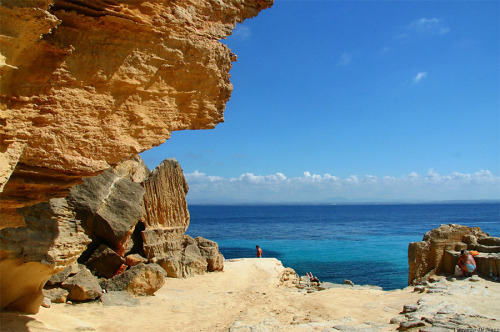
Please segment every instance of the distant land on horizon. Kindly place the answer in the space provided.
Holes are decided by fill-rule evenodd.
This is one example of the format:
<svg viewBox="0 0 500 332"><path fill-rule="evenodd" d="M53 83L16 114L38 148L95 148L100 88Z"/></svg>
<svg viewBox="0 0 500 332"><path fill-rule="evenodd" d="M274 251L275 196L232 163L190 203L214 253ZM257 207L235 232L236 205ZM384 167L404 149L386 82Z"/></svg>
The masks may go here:
<svg viewBox="0 0 500 332"><path fill-rule="evenodd" d="M500 199L487 199L483 200L458 200L414 201L349 201L327 202L316 202L318 203L310 202L204 202L198 201L188 202L188 206L318 206L339 205L339 206L346 205L418 205L461 204L500 204Z"/></svg>

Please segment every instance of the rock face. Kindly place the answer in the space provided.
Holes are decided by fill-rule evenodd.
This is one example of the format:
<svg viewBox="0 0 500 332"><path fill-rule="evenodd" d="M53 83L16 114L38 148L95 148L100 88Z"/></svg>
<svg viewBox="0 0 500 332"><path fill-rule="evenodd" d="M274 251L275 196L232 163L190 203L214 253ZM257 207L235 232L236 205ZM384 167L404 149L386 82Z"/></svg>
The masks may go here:
<svg viewBox="0 0 500 332"><path fill-rule="evenodd" d="M144 199L145 212L142 219L145 229L142 233L146 258L160 260L168 260L176 264L180 261L184 234L189 225L189 212L187 208L186 197L188 190L188 186L178 162L168 158L153 170L151 175L143 184L145 190Z"/></svg>
<svg viewBox="0 0 500 332"><path fill-rule="evenodd" d="M35 312L43 299L42 289L46 281L48 290L52 288L49 298L62 301L64 297L58 286L65 288L69 291L68 300L81 301L96 298L99 289L89 285L96 282L94 277L80 277L84 272L74 263L77 259L97 276L115 279L122 272L130 274L128 267L143 265L149 261L156 262L172 277L185 277L223 269L223 258L216 243L201 237L194 239L184 234L189 224L189 214L186 201L188 188L182 169L175 159L167 159L152 172L147 169L139 156L93 177L85 179L84 183L71 188L70 195L65 198L58 198L20 210L26 223L25 227L0 229L2 257L6 268L2 272L2 307L24 311ZM152 273L148 267L139 281L133 278L118 278L123 289L130 288L135 295L141 293L140 286L147 287L143 294L148 294L162 283L159 277L148 277ZM146 286L150 280L154 285Z"/></svg>
<svg viewBox="0 0 500 332"><path fill-rule="evenodd" d="M409 272L409 284L413 284L421 282L427 279L432 275L438 273L442 273L453 274L460 255L460 250L464 249L477 251L480 253L475 258L477 265L477 272L485 277L498 277L500 273L500 238L492 237L481 231L479 227L473 228L452 224L441 226L428 232L424 236L423 241L410 243L408 250Z"/></svg>
<svg viewBox="0 0 500 332"><path fill-rule="evenodd" d="M42 290L45 283L53 274L63 270L78 258L85 249L90 240L85 234L81 225L64 198L56 198L47 203L42 203L19 210L28 226L17 228L5 228L0 231L0 288L1 292L0 303L2 308L30 313L36 313L43 300Z"/></svg>
<svg viewBox="0 0 500 332"><path fill-rule="evenodd" d="M141 225L149 227L143 236L147 239L149 256L182 254L179 245L189 220L187 209L182 213L181 202L168 203L173 209L168 212L174 223L165 220L160 211L148 204L146 223L133 224L136 217L142 215L141 208L133 209L132 202L142 202L140 184L149 172L134 171L135 160L112 172L107 170L101 179L109 191L97 191L93 198L71 189L71 197L65 200L72 187L83 182L83 178L97 175L113 166L165 141L173 130L208 129L223 121L223 112L232 90L229 71L236 56L219 40L229 36L236 23L255 16L263 9L272 6L273 0L225 0L215 1L187 0L165 1L155 0L133 1L59 0L1 0L0 7L0 192L1 228L0 268L1 308L36 313L43 297L41 288L49 277L74 261L88 241L82 230L82 225L93 240L101 240L121 256L141 242ZM133 189L130 197L116 197L117 191ZM166 237L165 250L161 249L161 235ZM60 240L68 231L70 236Z"/></svg>
<svg viewBox="0 0 500 332"><path fill-rule="evenodd" d="M274 0L230 0L214 1L188 0L166 1L153 0L137 1L2 0L0 7L1 24L0 63L0 138L1 142L0 177L2 220L0 227L22 226L23 219L16 214L15 209L53 198L66 196L70 187L80 182L83 177L95 175L118 163L164 142L172 131L190 129L208 129L223 121L223 112L232 92L229 71L236 56L219 40L229 36L236 23L255 16L262 10L271 6Z"/></svg>

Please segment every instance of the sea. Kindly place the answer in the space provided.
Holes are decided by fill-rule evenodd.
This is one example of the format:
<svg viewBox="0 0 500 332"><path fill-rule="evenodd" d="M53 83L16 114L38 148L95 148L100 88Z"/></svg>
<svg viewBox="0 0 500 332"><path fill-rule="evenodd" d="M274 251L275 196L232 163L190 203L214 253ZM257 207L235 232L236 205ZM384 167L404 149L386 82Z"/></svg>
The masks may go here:
<svg viewBox="0 0 500 332"><path fill-rule="evenodd" d="M200 236L217 242L225 259L233 259L255 257L255 246L259 245L263 250L263 257L273 257L279 259L285 267L292 267L300 276L310 271L322 281L341 283L346 279L360 285L375 285L387 290L399 289L407 286L408 278L408 246L410 242L421 241L426 232L443 224L458 224L473 227L478 226L485 232L493 236L500 236L500 203L439 204L377 204L355 205L247 205L243 206L197 205L189 205L191 221L186 233L194 237Z"/></svg>

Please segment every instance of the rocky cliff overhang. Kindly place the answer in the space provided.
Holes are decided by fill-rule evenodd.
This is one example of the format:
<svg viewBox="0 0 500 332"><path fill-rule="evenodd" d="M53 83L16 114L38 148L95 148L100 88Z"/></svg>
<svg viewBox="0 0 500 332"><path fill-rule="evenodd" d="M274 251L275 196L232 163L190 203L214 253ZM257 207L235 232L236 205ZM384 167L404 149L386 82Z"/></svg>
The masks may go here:
<svg viewBox="0 0 500 332"><path fill-rule="evenodd" d="M255 16L262 10L271 6L274 0L136 0L132 1L86 0L2 0L0 7L1 24L0 29L0 190L1 228L23 225L22 219L14 209L66 195L69 187L81 182L82 177L94 175L141 152L163 143L172 131L190 129L208 129L223 121L223 112L232 92L229 71L236 56L219 40L229 36L236 23Z"/></svg>

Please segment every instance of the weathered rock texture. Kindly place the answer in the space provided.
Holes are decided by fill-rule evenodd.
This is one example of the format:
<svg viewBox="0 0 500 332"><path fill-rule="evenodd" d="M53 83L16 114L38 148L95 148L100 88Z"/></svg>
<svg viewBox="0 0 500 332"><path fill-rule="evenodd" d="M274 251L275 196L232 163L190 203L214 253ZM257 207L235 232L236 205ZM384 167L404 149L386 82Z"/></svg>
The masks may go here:
<svg viewBox="0 0 500 332"><path fill-rule="evenodd" d="M29 207L22 208L20 212L23 216L27 226L16 228L5 228L0 231L0 289L1 293L0 300L1 308L32 313L36 313L43 299L42 288L47 280L54 274L65 269L69 265L76 260L85 249L90 240L84 233L79 221L75 218L75 214L68 205L64 198L56 198L47 203L42 203Z"/></svg>
<svg viewBox="0 0 500 332"><path fill-rule="evenodd" d="M123 273L103 282L102 287L108 291L126 291L135 295L152 295L164 285L167 275L164 270L157 264L147 264L141 263L131 268Z"/></svg>
<svg viewBox="0 0 500 332"><path fill-rule="evenodd" d="M47 288L64 287L69 291L68 299L80 301L98 297L95 285L96 281L89 277L90 272L82 272L83 265L79 267L74 263L76 259L99 277L110 278L117 276L132 266L140 265L149 261L156 262L172 277L185 277L223 269L223 257L219 252L217 243L200 237L194 239L184 234L189 224L189 214L186 201L188 187L182 170L176 159L166 159L151 173L139 156L93 177L85 179L83 183L72 188L67 198L54 198L48 202L20 209L27 226L0 229L2 261L6 268L2 272L2 307L24 311L35 312L43 299L42 288L47 280ZM128 286L129 279L118 278L122 288L134 288L134 293L140 293L140 285L150 281L156 284L144 293L148 293L160 284L155 276L150 277L147 268L142 282L132 281L136 286ZM62 298L60 289L54 296L59 302Z"/></svg>
<svg viewBox="0 0 500 332"><path fill-rule="evenodd" d="M1 77L0 94L0 183L2 216L1 227L22 225L22 219L15 215L15 209L54 197L64 197L69 187L79 182L82 177L94 175L116 164L165 141L172 131L190 129L208 129L223 121L223 112L232 92L229 71L236 56L219 40L229 36L236 23L255 16L263 9L271 6L274 0L179 0L175 1L155 0L127 1L70 0L2 0L0 7L0 73Z"/></svg>
<svg viewBox="0 0 500 332"><path fill-rule="evenodd" d="M409 284L415 284L424 281L434 274L438 273L453 274L460 255L460 249L477 250L480 254L474 257L477 264L477 272L485 277L498 277L500 273L500 238L491 237L486 233L482 232L479 227L470 227L452 224L441 226L428 232L424 236L423 241L410 243L408 250L409 272Z"/></svg>
<svg viewBox="0 0 500 332"><path fill-rule="evenodd" d="M132 181L129 177L129 173L124 173L124 177L118 176L113 169L109 169L97 176L85 179L84 184L73 187L70 194L67 198L68 202L74 209L88 234L93 238L97 237L102 241L112 247L112 249L121 254L127 251L128 241L132 235L133 231L143 212L143 200L144 190L141 185Z"/></svg>
<svg viewBox="0 0 500 332"><path fill-rule="evenodd" d="M65 289L69 292L66 299L79 301L92 300L100 297L102 293L102 290L96 277L94 277L88 269L82 268L78 273L71 277L65 280L60 286Z"/></svg>
<svg viewBox="0 0 500 332"><path fill-rule="evenodd" d="M152 0L130 1L70 0L1 0L0 8L0 229L7 228L3 234L0 254L1 307L36 313L43 283L59 269L58 260L47 254L53 246L61 249L61 269L68 265L87 240L82 240L83 233L67 204L75 207L77 192L72 191L72 198L36 204L67 196L72 186L82 183L82 178L96 175L114 165L163 142L176 130L212 128L223 120L223 112L232 90L229 71L236 56L219 40L228 36L236 23L257 15L260 10L270 7L274 0ZM116 190L136 189L132 198L140 202L141 190L136 186L147 174L139 174L130 181L122 181L125 174L108 172L103 176L110 192L98 192L86 207L86 213L78 213L88 234L102 239L119 254L134 247L134 220L139 211L132 209L129 201L115 197ZM175 250L189 219L187 211L175 210L181 203L173 202L168 216L173 217L175 225L163 219L161 212L151 207L146 212L149 250L159 242L158 235L165 234ZM41 213L46 216L39 225L64 220L67 224L39 231L44 242L33 247L32 224L20 229L16 236L27 239L26 244L15 245L6 234L16 232L11 228L24 226ZM72 234L77 241L69 240L68 248L57 245L58 232L71 227L76 228ZM53 215L43 214L46 209L53 210ZM122 217L127 221L124 225L117 222Z"/></svg>
<svg viewBox="0 0 500 332"><path fill-rule="evenodd" d="M145 190L144 199L144 205L145 211L142 219L145 229L142 233L144 242L144 250L147 258L150 259L154 258L158 259L171 258L175 257L179 261L182 248L182 243L184 238L184 234L189 225L189 213L186 201L186 195L189 189L181 168L177 161L173 159L167 159L154 169L151 175L143 184Z"/></svg>

